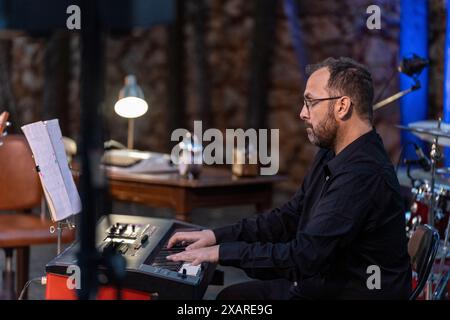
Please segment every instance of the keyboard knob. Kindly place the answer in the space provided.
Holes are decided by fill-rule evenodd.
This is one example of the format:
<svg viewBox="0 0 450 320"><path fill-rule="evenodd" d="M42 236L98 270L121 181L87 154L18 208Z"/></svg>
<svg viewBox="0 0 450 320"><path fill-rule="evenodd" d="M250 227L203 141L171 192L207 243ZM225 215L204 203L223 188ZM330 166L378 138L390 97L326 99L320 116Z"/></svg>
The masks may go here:
<svg viewBox="0 0 450 320"><path fill-rule="evenodd" d="M145 244L143 243L147 242L148 238L148 236L146 233L141 239L141 244Z"/></svg>

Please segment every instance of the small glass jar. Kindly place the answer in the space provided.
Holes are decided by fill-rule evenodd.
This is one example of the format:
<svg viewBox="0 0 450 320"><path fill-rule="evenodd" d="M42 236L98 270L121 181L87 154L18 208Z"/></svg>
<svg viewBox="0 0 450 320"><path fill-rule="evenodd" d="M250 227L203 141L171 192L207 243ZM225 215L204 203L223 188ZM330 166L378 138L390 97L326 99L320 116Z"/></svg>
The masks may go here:
<svg viewBox="0 0 450 320"><path fill-rule="evenodd" d="M184 137L182 141L179 143L180 153L179 163L178 167L179 173L182 177L190 179L197 179L200 175L202 164L202 154L203 148L196 135L188 132Z"/></svg>

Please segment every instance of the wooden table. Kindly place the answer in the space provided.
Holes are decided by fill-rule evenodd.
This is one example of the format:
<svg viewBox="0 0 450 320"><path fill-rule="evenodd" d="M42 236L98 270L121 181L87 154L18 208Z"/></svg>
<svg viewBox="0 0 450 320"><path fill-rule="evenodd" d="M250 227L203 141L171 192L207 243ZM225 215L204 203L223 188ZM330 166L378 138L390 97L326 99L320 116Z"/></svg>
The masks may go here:
<svg viewBox="0 0 450 320"><path fill-rule="evenodd" d="M283 176L264 176L240 178L232 176L231 170L212 168L203 168L199 180L184 179L176 173L156 174L107 173L112 197L118 200L139 203L155 207L166 207L174 209L177 219L184 221L190 221L190 215L193 209L200 207L213 207L254 204L258 213L271 208L272 200L273 184L287 179Z"/></svg>

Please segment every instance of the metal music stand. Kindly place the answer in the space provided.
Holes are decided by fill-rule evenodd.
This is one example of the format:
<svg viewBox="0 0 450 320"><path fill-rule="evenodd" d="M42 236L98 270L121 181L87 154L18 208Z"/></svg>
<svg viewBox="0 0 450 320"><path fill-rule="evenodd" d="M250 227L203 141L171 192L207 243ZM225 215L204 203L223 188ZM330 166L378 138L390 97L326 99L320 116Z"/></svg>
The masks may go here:
<svg viewBox="0 0 450 320"><path fill-rule="evenodd" d="M59 220L57 223L57 227L51 226L50 229L50 233L54 233L57 232L57 256L61 253L62 235L64 229L72 230L76 228L75 222L71 221L71 217L60 222Z"/></svg>

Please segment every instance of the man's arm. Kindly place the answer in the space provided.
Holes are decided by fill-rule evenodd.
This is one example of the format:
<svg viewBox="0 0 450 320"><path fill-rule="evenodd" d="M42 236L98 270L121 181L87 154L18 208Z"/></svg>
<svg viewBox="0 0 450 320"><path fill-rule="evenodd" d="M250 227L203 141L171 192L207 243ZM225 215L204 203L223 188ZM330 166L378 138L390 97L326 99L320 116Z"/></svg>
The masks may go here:
<svg viewBox="0 0 450 320"><path fill-rule="evenodd" d="M179 232L175 233L168 241L168 249L179 242L190 243L186 250L202 248L229 241L262 242L289 241L295 234L302 204L304 195L302 187L291 200L282 206L267 213L258 215L256 218L244 219L233 225L217 228L213 230L206 229L201 231Z"/></svg>
<svg viewBox="0 0 450 320"><path fill-rule="evenodd" d="M297 233L294 239L286 243L248 243L244 241L223 243L219 248L219 262L223 265L229 265L239 267L248 270L254 270L258 273L263 274L268 272L275 277L284 277L294 281L301 277L308 277L318 273L332 260L334 249L344 246L353 240L360 229L370 205L372 190L380 190L377 186L383 181L379 175L359 176L349 173L330 180L330 187L316 208L311 214L311 220L303 231Z"/></svg>
<svg viewBox="0 0 450 320"><path fill-rule="evenodd" d="M283 205L268 212L269 213L260 214L255 217L241 220L240 222L227 226L217 228L213 230L217 243L222 243L235 241L252 242L286 242L291 240L295 235L299 219L303 209L303 202L306 190L310 183L312 173L316 172L315 168L319 166L321 162L328 152L326 149L321 149L316 155L311 168L299 189L291 200Z"/></svg>
<svg viewBox="0 0 450 320"><path fill-rule="evenodd" d="M312 168L306 176L300 188L291 200L280 207L274 209L266 213L260 214L253 218L244 219L237 223L230 225L203 232L190 232L176 233L169 241L169 248L176 243L185 241L192 244L186 249L196 249L221 243L234 241L255 242L286 242L291 240L295 235L300 215L303 209L303 202L305 191L308 187L310 182L312 172L314 172L314 167L319 165L327 151L322 148L316 155Z"/></svg>
<svg viewBox="0 0 450 320"><path fill-rule="evenodd" d="M270 211L251 218L243 218L239 223L213 229L217 243L221 243L233 241L256 242L285 242L290 240L288 236L292 237L295 233L300 215L304 196L303 185L297 192L291 200L281 206Z"/></svg>

